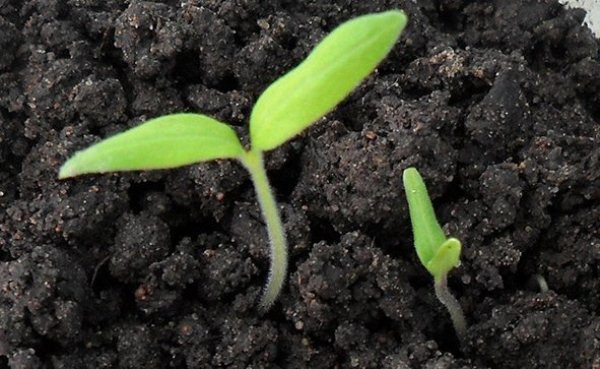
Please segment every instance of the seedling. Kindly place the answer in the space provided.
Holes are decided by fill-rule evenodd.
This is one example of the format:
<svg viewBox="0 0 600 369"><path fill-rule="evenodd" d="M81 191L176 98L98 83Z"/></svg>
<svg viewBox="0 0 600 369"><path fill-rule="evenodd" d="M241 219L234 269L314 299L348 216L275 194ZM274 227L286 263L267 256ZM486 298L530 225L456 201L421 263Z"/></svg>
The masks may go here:
<svg viewBox="0 0 600 369"><path fill-rule="evenodd" d="M275 199L268 181L263 160L263 153L276 148L292 138L330 111L352 91L377 65L388 53L395 43L406 24L407 19L402 11L392 11L365 15L343 23L322 40L301 64L277 80L262 93L252 110L249 123L251 147L245 150L233 129L227 125L205 115L184 113L163 116L148 121L136 127L105 140L77 153L60 168L59 179L90 173L172 168L217 159L237 159L249 171L266 224L270 243L270 268L269 277L260 304L261 310L266 311L277 298L282 288L286 277L288 260L286 238Z"/></svg>
<svg viewBox="0 0 600 369"><path fill-rule="evenodd" d="M406 168L403 173L403 182L408 203L413 232L415 249L422 264L434 278L435 293L440 302L447 308L459 340L464 343L467 326L461 306L457 300L448 289L447 278L449 271L460 264L461 242L455 238L447 238L438 222L424 182L418 171L414 168Z"/></svg>

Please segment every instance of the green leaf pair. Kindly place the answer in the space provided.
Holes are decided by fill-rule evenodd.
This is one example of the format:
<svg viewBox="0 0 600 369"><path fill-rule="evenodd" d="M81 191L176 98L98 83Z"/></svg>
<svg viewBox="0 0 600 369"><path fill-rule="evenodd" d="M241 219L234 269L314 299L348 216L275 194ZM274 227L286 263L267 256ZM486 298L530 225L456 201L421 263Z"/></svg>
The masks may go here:
<svg viewBox="0 0 600 369"><path fill-rule="evenodd" d="M451 269L456 267L460 264L461 242L455 238L447 238L438 222L424 182L418 171L414 168L407 168L403 173L403 182L408 203L413 231L415 249L420 260L423 265L435 279L445 277Z"/></svg>
<svg viewBox="0 0 600 369"><path fill-rule="evenodd" d="M250 173L267 227L271 246L271 267L268 281L261 303L262 309L267 310L278 296L284 283L287 270L287 248L285 235L278 210L266 176L262 153L278 147L298 134L332 109L352 91L377 65L388 54L406 25L407 19L403 12L395 10L358 17L342 24L317 45L302 63L268 87L258 99L252 111L249 124L251 143L251 150L245 150L235 132L231 127L212 118L198 114L173 114L150 120L134 128L105 140L77 153L60 168L59 179L90 173L172 168L215 159L238 159Z"/></svg>
<svg viewBox="0 0 600 369"><path fill-rule="evenodd" d="M268 87L258 99L252 111L250 121L250 135L253 150L266 151L274 149L292 138L331 110L352 91L377 65L389 52L405 26L407 19L402 11L388 11L359 17L342 24L323 40L315 48L302 63ZM85 150L79 152L63 165L58 178L65 178L87 173L98 173L118 171L159 169L176 167L214 159L240 158L244 151L236 134L230 127L209 117L198 114L173 114L150 120L139 126L105 140Z"/></svg>

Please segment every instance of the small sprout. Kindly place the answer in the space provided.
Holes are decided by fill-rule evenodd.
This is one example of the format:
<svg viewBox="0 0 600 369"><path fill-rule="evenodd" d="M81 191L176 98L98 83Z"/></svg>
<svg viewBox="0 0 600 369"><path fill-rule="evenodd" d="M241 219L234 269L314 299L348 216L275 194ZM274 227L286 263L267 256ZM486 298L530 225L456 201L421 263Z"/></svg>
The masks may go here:
<svg viewBox="0 0 600 369"><path fill-rule="evenodd" d="M460 341L464 343L467 327L464 315L459 303L449 290L447 284L447 274L454 268L460 265L461 242L455 238L446 238L440 225L437 220L435 213L424 182L418 171L414 168L406 168L403 173L403 181L408 203L413 232L415 249L422 264L434 278L434 285L436 296L449 312L456 332Z"/></svg>
<svg viewBox="0 0 600 369"><path fill-rule="evenodd" d="M549 291L549 287L547 282L545 278L540 274L534 274L532 277L537 284L541 293L546 293Z"/></svg>
<svg viewBox="0 0 600 369"><path fill-rule="evenodd" d="M277 298L285 282L288 262L286 238L275 199L268 181L263 161L263 152L274 149L291 139L330 111L352 91L378 64L390 51L406 24L407 18L402 11L393 10L359 17L344 23L322 40L301 64L277 80L262 93L252 110L249 123L251 143L251 149L245 150L234 130L227 125L205 115L184 113L167 115L150 120L136 127L107 139L77 153L60 168L59 179L90 173L172 168L217 159L237 159L249 171L266 224L270 242L271 263L269 277L260 304L261 310L266 311Z"/></svg>

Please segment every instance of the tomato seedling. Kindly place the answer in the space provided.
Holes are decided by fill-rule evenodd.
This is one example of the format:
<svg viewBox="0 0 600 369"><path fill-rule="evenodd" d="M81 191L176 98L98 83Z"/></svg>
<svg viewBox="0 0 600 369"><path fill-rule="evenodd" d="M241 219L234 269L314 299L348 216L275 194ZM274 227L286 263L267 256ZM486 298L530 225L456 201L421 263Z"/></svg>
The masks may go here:
<svg viewBox="0 0 600 369"><path fill-rule="evenodd" d="M446 237L437 219L423 179L415 168L406 168L403 173L403 182L408 203L413 232L414 244L419 259L422 264L434 278L434 285L436 297L448 310L455 330L460 341L463 342L466 335L467 325L461 306L457 300L448 289L447 278L448 272L460 264L461 243L458 239Z"/></svg>
<svg viewBox="0 0 600 369"><path fill-rule="evenodd" d="M59 179L90 173L172 168L217 159L237 159L249 171L266 224L270 243L270 274L260 304L263 311L268 309L277 298L285 282L288 262L286 238L275 199L268 181L263 161L263 153L276 148L292 138L330 111L352 91L378 64L390 51L406 24L407 19L403 11L394 10L357 17L340 25L319 43L303 62L269 86L258 99L252 110L249 123L251 147L246 150L231 127L205 115L185 113L167 115L150 120L136 127L107 139L77 153L60 168Z"/></svg>

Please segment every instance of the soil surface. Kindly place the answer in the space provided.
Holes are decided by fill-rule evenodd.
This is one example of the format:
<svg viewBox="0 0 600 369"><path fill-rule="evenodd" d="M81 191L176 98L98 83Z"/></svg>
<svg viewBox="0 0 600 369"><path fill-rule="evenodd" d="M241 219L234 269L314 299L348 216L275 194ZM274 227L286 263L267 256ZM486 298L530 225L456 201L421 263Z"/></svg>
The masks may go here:
<svg viewBox="0 0 600 369"><path fill-rule="evenodd" d="M0 369L139 368L255 368L600 369L600 42L581 24L585 12L565 9L554 0L477 1L455 0L291 1L287 0L129 1L105 0L0 0ZM254 101L271 81L298 63L327 32L352 16L393 8L405 9L410 18L409 26L387 60L341 106L295 140L268 155L269 173L282 208L291 250L290 277L281 298L268 314L261 316L255 308L269 265L265 230L247 174L237 162L221 161L166 171L93 176L58 182L57 169L72 152L159 114L183 111L203 112L234 125L246 141L248 116ZM464 309L470 326L464 347L459 346L446 311L435 299L431 279L415 256L401 177L403 168L417 166L427 181L440 220L449 234L464 241L463 264L450 275L450 285ZM541 292L537 277L546 279L550 291Z"/></svg>

